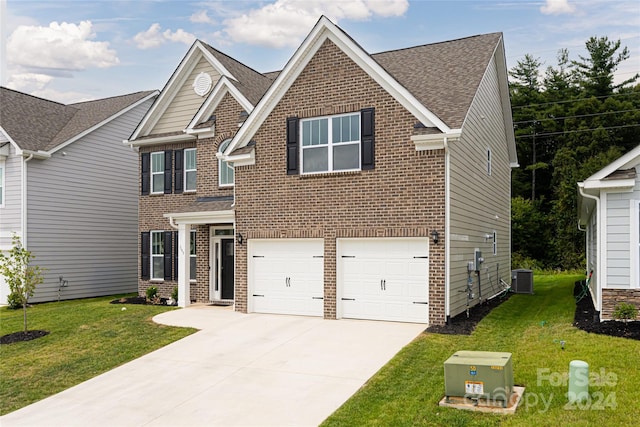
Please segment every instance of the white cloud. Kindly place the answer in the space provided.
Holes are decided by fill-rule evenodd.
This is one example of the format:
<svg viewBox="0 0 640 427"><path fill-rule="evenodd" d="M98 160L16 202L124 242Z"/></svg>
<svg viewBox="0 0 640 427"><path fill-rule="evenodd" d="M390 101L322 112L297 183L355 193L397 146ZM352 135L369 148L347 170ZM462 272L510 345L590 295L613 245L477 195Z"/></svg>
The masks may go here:
<svg viewBox="0 0 640 427"><path fill-rule="evenodd" d="M576 9L574 5L569 4L568 0L546 0L545 4L539 10L544 14L551 15L568 14L572 14Z"/></svg>
<svg viewBox="0 0 640 427"><path fill-rule="evenodd" d="M287 46L295 47L310 30L321 15L325 15L330 19L335 22L341 19L364 20L376 15L384 17L404 15L409 5L407 0L394 0L390 1L374 0L353 0L345 1L323 0L313 0L302 2L298 0L278 0L259 9L253 9L237 17L225 20L225 33L235 42L279 48Z"/></svg>
<svg viewBox="0 0 640 427"><path fill-rule="evenodd" d="M209 17L206 10L200 10L192 15L189 20L194 23L203 23L210 24L214 23L214 20Z"/></svg>
<svg viewBox="0 0 640 427"><path fill-rule="evenodd" d="M47 84L53 80L53 77L48 75L35 73L20 73L11 75L7 85L10 88L18 91L30 93L35 90L41 90L45 88Z"/></svg>
<svg viewBox="0 0 640 427"><path fill-rule="evenodd" d="M23 25L16 28L9 37L7 43L7 56L11 64L29 68L67 70L84 70L88 68L106 68L119 64L116 51L110 48L109 42L92 41L96 36L93 31L91 21L82 21L78 24L51 22L48 27Z"/></svg>
<svg viewBox="0 0 640 427"><path fill-rule="evenodd" d="M146 31L136 34L133 39L139 49L149 49L158 47L168 41L175 42L180 42L189 45L196 39L196 36L181 29L179 29L174 32L168 29L161 33L161 27L159 23L153 23Z"/></svg>

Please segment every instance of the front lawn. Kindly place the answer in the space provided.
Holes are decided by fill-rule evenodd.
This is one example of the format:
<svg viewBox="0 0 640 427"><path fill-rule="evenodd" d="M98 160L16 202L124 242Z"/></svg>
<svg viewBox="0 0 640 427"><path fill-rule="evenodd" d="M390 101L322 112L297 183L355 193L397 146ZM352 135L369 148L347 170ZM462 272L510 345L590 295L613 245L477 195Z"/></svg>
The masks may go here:
<svg viewBox="0 0 640 427"><path fill-rule="evenodd" d="M572 326L575 304L572 294L574 282L583 277L566 275L534 276L534 295L515 295L490 313L478 326L472 336L456 336L425 333L405 348L380 371L357 393L322 424L326 426L363 426L368 425L391 426L518 426L609 425L614 426L635 425L640 417L637 392L640 381L640 341L586 333ZM438 403L444 395L444 361L457 350L503 351L512 353L515 384L527 387L523 400L515 415L499 415L476 413L439 407ZM566 397L567 387L563 382L571 361L578 359L588 362L592 381L589 389L592 400L581 404L568 405ZM565 341L565 350L561 349L560 341Z"/></svg>
<svg viewBox="0 0 640 427"><path fill-rule="evenodd" d="M5 414L59 392L193 333L196 329L169 327L156 324L150 320L155 315L173 308L164 306L108 304L115 296L38 304L28 309L28 330L47 330L50 334L32 341L0 345L0 414ZM0 336L23 330L22 310L11 310L4 306L0 310Z"/></svg>

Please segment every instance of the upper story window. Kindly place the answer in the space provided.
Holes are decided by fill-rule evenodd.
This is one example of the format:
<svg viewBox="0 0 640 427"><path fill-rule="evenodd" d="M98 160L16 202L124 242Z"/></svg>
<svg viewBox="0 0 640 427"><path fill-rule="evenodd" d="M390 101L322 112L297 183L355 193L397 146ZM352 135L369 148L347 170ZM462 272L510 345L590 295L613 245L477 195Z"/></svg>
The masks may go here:
<svg viewBox="0 0 640 427"><path fill-rule="evenodd" d="M219 160L219 186L223 187L234 186L234 170L232 166L227 162L223 160ZM230 143L232 139L227 139L221 143L218 152L223 153Z"/></svg>
<svg viewBox="0 0 640 427"><path fill-rule="evenodd" d="M165 165L165 152L152 152L151 155L151 193L164 193L165 187L164 173Z"/></svg>
<svg viewBox="0 0 640 427"><path fill-rule="evenodd" d="M197 171L196 162L196 148L190 149L184 149L184 172L185 192L196 191L196 187L197 183L196 176Z"/></svg>
<svg viewBox="0 0 640 427"><path fill-rule="evenodd" d="M303 174L337 171L360 170L361 166L360 121L360 113L328 117L301 120L301 162Z"/></svg>

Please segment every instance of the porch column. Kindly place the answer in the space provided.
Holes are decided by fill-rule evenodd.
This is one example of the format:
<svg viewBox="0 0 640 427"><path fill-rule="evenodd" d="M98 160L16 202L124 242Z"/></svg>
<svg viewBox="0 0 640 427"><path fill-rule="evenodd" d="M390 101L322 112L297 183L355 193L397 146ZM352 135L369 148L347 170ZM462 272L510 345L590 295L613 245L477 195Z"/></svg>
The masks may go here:
<svg viewBox="0 0 640 427"><path fill-rule="evenodd" d="M178 279L178 306L183 307L187 307L190 303L190 225L180 223L182 224L178 224Z"/></svg>

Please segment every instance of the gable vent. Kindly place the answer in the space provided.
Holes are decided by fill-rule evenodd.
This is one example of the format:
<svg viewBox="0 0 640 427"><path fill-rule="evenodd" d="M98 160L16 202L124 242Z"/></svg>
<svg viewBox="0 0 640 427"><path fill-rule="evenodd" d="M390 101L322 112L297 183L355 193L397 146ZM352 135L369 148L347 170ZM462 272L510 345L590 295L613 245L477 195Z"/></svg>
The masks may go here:
<svg viewBox="0 0 640 427"><path fill-rule="evenodd" d="M194 90L197 95L202 96L206 95L210 90L212 86L212 81L211 77L208 73L202 72L196 76L194 80L193 85Z"/></svg>

